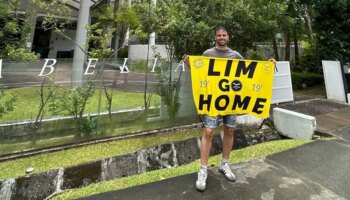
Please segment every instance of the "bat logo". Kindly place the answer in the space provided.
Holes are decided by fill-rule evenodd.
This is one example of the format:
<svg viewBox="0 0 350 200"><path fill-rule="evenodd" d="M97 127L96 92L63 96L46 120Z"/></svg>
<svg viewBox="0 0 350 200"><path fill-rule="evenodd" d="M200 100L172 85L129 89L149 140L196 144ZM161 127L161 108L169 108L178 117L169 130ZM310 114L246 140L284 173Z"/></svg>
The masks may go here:
<svg viewBox="0 0 350 200"><path fill-rule="evenodd" d="M239 80L235 80L231 83L231 87L233 91L237 91L236 92L241 90L242 88L242 84Z"/></svg>

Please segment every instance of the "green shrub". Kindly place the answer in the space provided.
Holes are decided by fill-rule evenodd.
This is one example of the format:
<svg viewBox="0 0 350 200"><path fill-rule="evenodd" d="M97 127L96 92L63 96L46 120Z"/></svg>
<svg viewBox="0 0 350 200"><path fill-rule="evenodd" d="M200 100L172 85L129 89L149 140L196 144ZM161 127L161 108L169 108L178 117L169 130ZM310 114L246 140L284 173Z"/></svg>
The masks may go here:
<svg viewBox="0 0 350 200"><path fill-rule="evenodd" d="M81 128L83 133L87 135L89 135L96 132L98 127L98 123L97 118L93 117L92 118L89 114L87 117L82 118L82 126Z"/></svg>
<svg viewBox="0 0 350 200"><path fill-rule="evenodd" d="M135 60L137 61L133 61L129 63L129 67L130 71L135 72L145 72L145 71L148 67L147 61L145 60Z"/></svg>
<svg viewBox="0 0 350 200"><path fill-rule="evenodd" d="M306 84L307 87L320 84L324 82L323 75L321 74L312 73L308 72L292 72L292 81L293 89L298 89L302 88L302 84Z"/></svg>
<svg viewBox="0 0 350 200"><path fill-rule="evenodd" d="M118 54L118 58L128 58L128 49L127 48L123 48L119 50Z"/></svg>

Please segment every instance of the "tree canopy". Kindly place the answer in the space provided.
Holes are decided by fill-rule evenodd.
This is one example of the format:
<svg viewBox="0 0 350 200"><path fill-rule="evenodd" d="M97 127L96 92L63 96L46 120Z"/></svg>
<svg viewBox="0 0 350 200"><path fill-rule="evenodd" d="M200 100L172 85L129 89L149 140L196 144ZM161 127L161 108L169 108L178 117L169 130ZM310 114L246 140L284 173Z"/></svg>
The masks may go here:
<svg viewBox="0 0 350 200"><path fill-rule="evenodd" d="M314 69L305 65L313 65L315 69L320 66L320 59L339 59L342 55L348 62L350 58L350 16L350 0L344 0L208 0L185 1L181 0L156 0L156 7L153 0L133 0L131 8L122 4L118 0L113 4L109 4L92 11L95 22L89 27L90 55L107 57L113 53L112 49L108 45L110 36L115 35L118 41L116 49L121 47L127 28L131 27L131 33L146 39L151 32L156 32L158 36L164 36L174 51L175 57L179 59L184 54L200 54L206 49L214 45L214 33L215 27L222 25L226 27L231 37L229 46L248 56L251 50L255 51L260 43L268 43L274 46L274 56L280 60L290 60L290 47L302 44L306 49L302 57L296 47L294 65L300 65L306 70ZM55 30L63 28L57 19L56 13L69 16L70 12L64 10L64 0L45 1L41 0L14 0L8 1L0 0L0 58L19 59L35 59L36 55L24 48L24 42L31 30L30 24L28 20L38 8L46 10L44 25L53 26ZM278 41L285 46L285 57L280 56L277 50L276 34L281 36ZM17 12L20 2L25 2L34 9L29 9L24 12Z"/></svg>

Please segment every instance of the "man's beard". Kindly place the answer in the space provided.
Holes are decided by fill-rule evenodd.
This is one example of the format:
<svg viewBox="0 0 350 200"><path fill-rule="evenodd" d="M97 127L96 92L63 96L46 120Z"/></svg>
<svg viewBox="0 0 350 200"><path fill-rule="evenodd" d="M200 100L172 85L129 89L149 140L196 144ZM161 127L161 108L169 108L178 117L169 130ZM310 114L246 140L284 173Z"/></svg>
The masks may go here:
<svg viewBox="0 0 350 200"><path fill-rule="evenodd" d="M220 41L217 41L216 43L217 45L222 47L227 46L227 44L228 42L224 40Z"/></svg>

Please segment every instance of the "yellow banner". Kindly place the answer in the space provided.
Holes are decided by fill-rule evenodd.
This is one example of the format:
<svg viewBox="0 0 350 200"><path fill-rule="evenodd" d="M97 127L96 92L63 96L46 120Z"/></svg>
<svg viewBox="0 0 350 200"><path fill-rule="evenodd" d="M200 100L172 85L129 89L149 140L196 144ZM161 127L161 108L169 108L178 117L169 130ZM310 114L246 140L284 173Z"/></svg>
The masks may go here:
<svg viewBox="0 0 350 200"><path fill-rule="evenodd" d="M207 114L210 116L233 114L249 114L261 118L268 118L272 95L272 91L274 68L274 63L269 61L259 61L217 58L207 57L201 56L189 56L191 71L193 95L198 114Z"/></svg>

